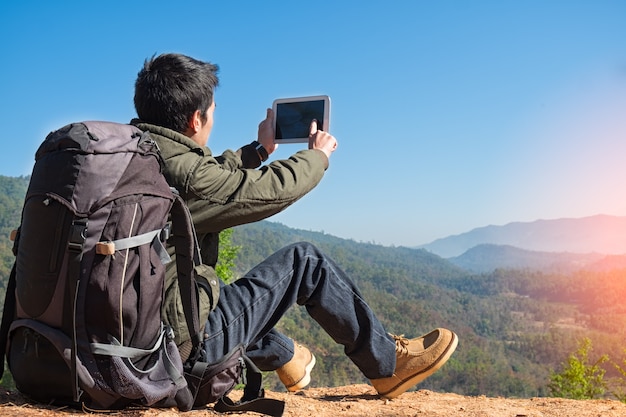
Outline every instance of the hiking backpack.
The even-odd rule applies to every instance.
[[[83,122],[71,124],[49,134],[39,148],[23,207],[21,224],[13,237],[16,258],[7,287],[0,337],[0,353],[5,356],[18,390],[39,402],[78,405],[92,409],[119,409],[131,404],[150,406],[176,406],[183,411],[219,400],[214,409],[222,411],[245,410],[248,402],[256,403],[261,412],[282,416],[282,404],[263,398],[259,371],[246,359],[243,345],[215,365],[202,362],[203,355],[197,295],[199,283],[206,284],[216,303],[219,285],[215,276],[202,277],[202,265],[191,217],[182,199],[170,188],[161,172],[161,159],[156,144],[149,135],[133,126],[106,122]],[[166,242],[175,247],[180,295],[193,346],[191,358],[183,365],[172,331],[162,316],[165,282],[165,264],[171,260],[165,248]],[[242,376],[247,363],[249,380],[242,403],[234,403],[225,397]]]

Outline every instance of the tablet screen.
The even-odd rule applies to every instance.
[[[304,139],[309,137],[310,125],[313,119],[318,120],[318,129],[324,130],[328,127],[323,125],[328,118],[325,107],[327,101],[323,99],[314,99],[314,100],[283,102],[276,103],[275,113],[276,123],[276,140]]]

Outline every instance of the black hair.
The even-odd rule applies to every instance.
[[[168,128],[183,133],[187,130],[189,121],[196,110],[200,111],[203,122],[207,111],[213,102],[213,93],[219,82],[217,75],[218,66],[208,62],[203,62],[181,54],[173,54],[169,53],[151,57],[144,62],[143,68],[139,71],[135,84],[134,104],[138,116],[141,121]]]

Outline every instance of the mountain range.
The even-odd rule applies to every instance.
[[[549,272],[569,273],[580,270],[594,271],[599,272],[622,268],[626,268],[626,255],[608,255],[595,252],[582,254],[569,252],[550,252],[530,251],[507,245],[481,244],[468,250],[461,255],[456,257],[446,258],[449,262],[468,271],[481,273],[488,272],[498,269],[522,269]]]
[[[566,218],[550,220],[538,220],[530,222],[515,222],[500,226],[491,225],[474,229],[462,234],[445,237],[419,247],[445,258],[456,258],[481,245],[494,245],[511,247],[530,252],[585,254],[606,255],[621,255],[626,254],[626,216],[595,215],[581,218]],[[494,246],[481,247],[482,253]],[[500,256],[504,253],[504,249],[499,247]],[[533,255],[528,252],[524,255]]]

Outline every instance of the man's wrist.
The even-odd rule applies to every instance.
[[[261,161],[261,162],[265,162],[268,159],[269,155],[267,151],[263,145],[259,142],[257,141],[253,141],[252,144],[256,151]]]

